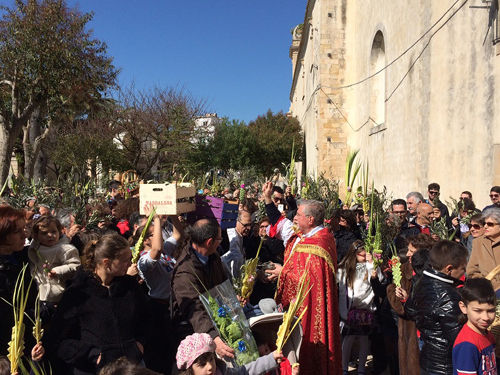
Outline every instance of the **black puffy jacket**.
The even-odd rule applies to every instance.
[[[447,375],[453,373],[452,352],[454,342],[462,326],[457,320],[461,313],[459,308],[460,294],[456,288],[462,281],[432,269],[424,271],[423,275],[413,289],[405,305],[405,310],[408,317],[416,322],[416,327],[420,331],[424,344],[420,354],[420,367],[430,373]]]

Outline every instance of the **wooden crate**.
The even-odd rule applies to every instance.
[[[139,197],[140,201],[140,214],[144,214],[144,206],[148,203],[152,203],[157,209],[157,213],[161,215],[176,215],[196,210],[196,205],[194,199],[197,190],[190,184],[141,184],[140,187]]]
[[[196,211],[188,213],[188,223],[192,224],[196,221],[204,218],[217,220],[222,229],[234,228],[236,225],[239,205],[236,203],[225,203],[224,199],[210,196],[202,196],[198,195],[195,197],[196,205]]]

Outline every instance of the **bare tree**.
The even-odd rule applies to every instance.
[[[116,139],[123,151],[125,156],[134,167],[141,178],[147,177],[155,167],[159,170],[172,170],[173,166],[183,162],[194,135],[195,125],[195,119],[205,112],[206,103],[202,100],[197,100],[190,95],[185,93],[183,89],[154,87],[146,90],[137,90],[133,86],[120,90],[118,100],[122,108],[116,115],[113,121],[114,130],[118,135]]]

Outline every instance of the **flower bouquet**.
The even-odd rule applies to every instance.
[[[235,350],[235,360],[236,365],[241,366],[256,360],[259,356],[257,346],[251,332],[250,327],[235,293],[232,285],[228,279],[225,282],[204,293],[200,293],[199,297],[212,320],[220,335],[226,344]]]
[[[246,195],[245,184],[243,183],[240,185],[239,200],[240,203],[244,201],[246,197]]]
[[[402,272],[401,271],[401,264],[396,248],[394,244],[391,244],[391,249],[393,254],[391,258],[388,263],[389,268],[392,270],[393,279],[394,283],[397,287],[401,287]]]
[[[234,282],[235,293],[244,299],[248,299],[253,291],[257,275],[257,267],[259,259],[260,250],[265,239],[265,236],[261,237],[259,246],[255,258],[247,260],[245,262],[240,269],[240,275]]]
[[[382,241],[381,226],[379,222],[379,217],[377,214],[376,219],[376,223],[375,221],[376,228],[375,237],[373,245],[373,251],[372,253],[373,257],[374,269],[375,269],[383,263],[383,256]]]

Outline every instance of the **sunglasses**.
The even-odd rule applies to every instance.
[[[355,245],[354,249],[356,250],[354,251],[358,251],[358,249],[363,248],[363,249],[365,248],[365,244],[363,243],[359,243],[361,244]]]
[[[470,227],[476,230],[478,230],[482,228],[482,226],[478,224],[470,224]]]
[[[429,191],[429,195],[430,194],[434,195],[439,194],[439,191]]]
[[[485,221],[485,226],[489,227],[493,227],[497,225],[500,225],[500,223],[486,222]]]
[[[498,194],[490,194],[489,196],[490,198],[499,197],[500,195]]]

